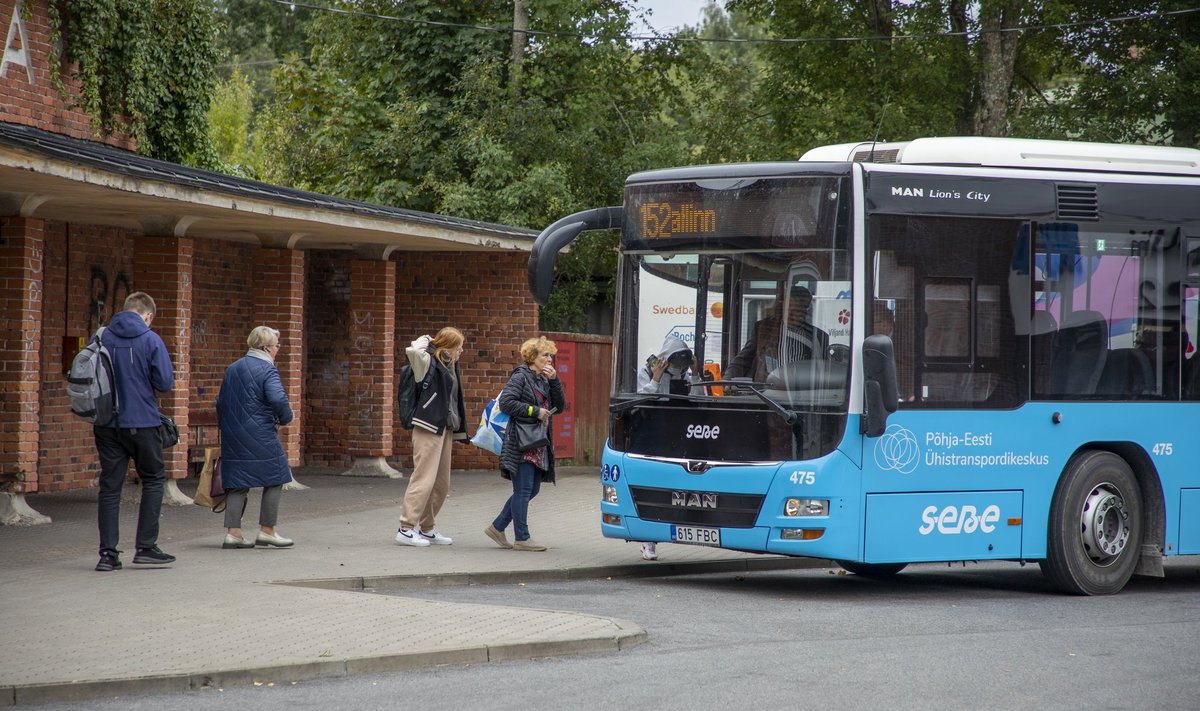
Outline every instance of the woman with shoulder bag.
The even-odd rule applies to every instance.
[[[509,433],[505,440],[500,457],[501,476],[512,481],[513,492],[492,524],[483,532],[501,547],[524,551],[543,551],[547,548],[530,538],[527,520],[529,503],[539,493],[542,482],[555,482],[553,441],[550,436],[552,413],[564,411],[566,404],[564,390],[553,363],[553,357],[557,350],[554,342],[542,337],[527,339],[519,349],[524,363],[514,368],[498,400],[499,408],[510,416]],[[542,427],[534,427],[532,437],[545,432],[547,442],[541,446],[523,447],[519,424],[537,424]],[[510,521],[514,526],[515,542],[510,544],[504,532]]]
[[[412,421],[412,444],[414,467],[407,486],[398,531],[395,538],[397,544],[422,547],[432,545],[450,545],[453,541],[435,528],[435,519],[449,491],[452,444],[453,440],[466,440],[466,420],[459,361],[464,349],[464,336],[457,328],[443,327],[433,339],[426,335],[415,339],[406,352],[418,389],[417,402]]]
[[[252,548],[257,546],[291,547],[294,541],[278,534],[275,528],[282,486],[293,479],[277,428],[292,421],[293,413],[274,361],[279,349],[279,330],[259,325],[247,337],[248,353],[226,369],[216,404],[221,438],[222,483],[226,492],[225,524],[227,531],[222,547],[228,549]],[[244,539],[241,528],[241,520],[245,510],[249,488],[263,487],[259,518],[260,530],[254,540]]]

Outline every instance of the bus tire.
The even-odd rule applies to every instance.
[[[879,578],[889,577],[898,573],[908,566],[906,563],[873,564],[838,560],[837,559],[836,563],[848,572],[866,577]]]
[[[1082,595],[1105,595],[1119,593],[1131,577],[1137,564],[1143,535],[1143,511],[1139,485],[1131,469],[1124,459],[1110,452],[1085,449],[1070,460],[1059,481],[1054,494],[1050,511],[1046,559],[1040,562],[1041,570],[1053,584],[1065,592]]]

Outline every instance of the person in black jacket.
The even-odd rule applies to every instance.
[[[421,383],[412,422],[412,443],[414,466],[406,491],[396,543],[409,546],[450,545],[454,540],[436,530],[435,519],[449,491],[452,441],[466,439],[466,420],[459,363],[465,340],[460,330],[444,326],[433,339],[426,335],[415,339],[406,351],[416,382]],[[427,373],[431,376],[424,386]]]
[[[494,521],[483,532],[503,548],[525,551],[543,551],[547,548],[530,538],[527,520],[529,503],[539,492],[541,483],[555,481],[553,443],[525,452],[520,451],[514,429],[511,425],[500,455],[501,476],[512,481],[513,492]],[[536,419],[550,429],[552,413],[564,411],[566,404],[564,391],[552,359],[557,350],[554,342],[542,337],[526,340],[519,349],[524,364],[514,368],[498,400],[499,407],[515,421]],[[515,543],[510,543],[504,533],[510,521],[514,526]]]
[[[221,437],[222,483],[226,492],[225,526],[227,530],[222,546],[226,549],[240,549],[258,546],[291,547],[295,541],[279,535],[275,528],[282,488],[292,477],[286,454],[280,441],[277,428],[292,422],[294,415],[274,361],[280,347],[279,330],[263,325],[254,328],[247,337],[248,352],[226,369],[216,403]],[[248,541],[243,535],[241,524],[250,488],[263,487],[259,516],[260,529],[254,539]]]

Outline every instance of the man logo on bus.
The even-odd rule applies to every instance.
[[[917,440],[913,433],[900,425],[892,425],[887,427],[884,434],[879,437],[875,447],[874,456],[876,465],[883,470],[894,470],[905,475],[914,471],[920,459],[920,451]]]

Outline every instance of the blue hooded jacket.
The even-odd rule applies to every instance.
[[[139,314],[133,311],[122,311],[114,316],[100,338],[112,357],[119,411],[116,426],[123,428],[158,428],[161,422],[155,391],[168,393],[174,386],[173,368],[165,345],[160,336],[152,331]]]

